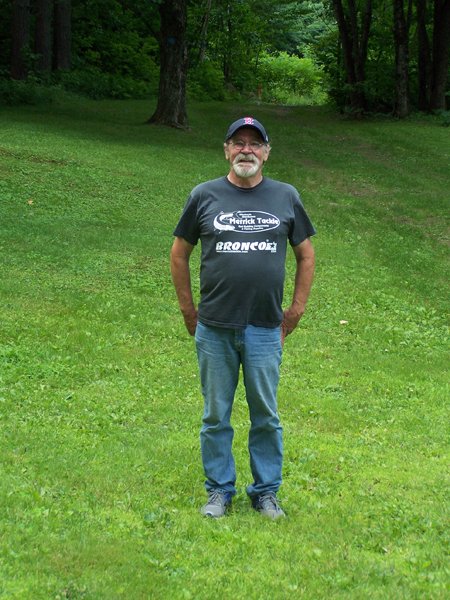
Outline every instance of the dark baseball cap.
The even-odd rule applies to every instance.
[[[257,130],[265,142],[267,143],[269,142],[269,138],[265,129],[263,125],[257,120],[252,117],[243,117],[232,123],[229,127],[226,136],[225,141],[229,140],[238,130],[244,127],[249,127]]]

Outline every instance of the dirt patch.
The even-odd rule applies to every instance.
[[[27,155],[29,154],[15,152],[5,148],[0,148],[0,155],[4,156],[8,156],[20,160],[26,160],[37,163],[42,164],[49,164],[54,165],[65,166],[73,163],[74,162],[62,159],[56,159],[40,157],[33,155]]]

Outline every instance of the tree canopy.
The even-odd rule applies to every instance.
[[[158,96],[158,108],[152,120],[170,109],[174,112],[173,124],[185,125],[185,95],[218,100],[237,97],[253,97],[263,101],[285,103],[320,103],[330,98],[340,109],[357,114],[368,112],[388,112],[403,118],[414,108],[427,111],[446,108],[448,100],[450,29],[450,0],[302,0],[295,2],[284,0],[15,0],[0,0],[0,82],[31,79],[60,85],[96,97],[139,97]]]

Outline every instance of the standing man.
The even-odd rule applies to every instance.
[[[204,404],[203,424],[200,437],[208,500],[201,510],[203,515],[218,518],[225,514],[235,493],[236,472],[232,451],[233,431],[230,418],[241,365],[251,423],[248,442],[253,483],[246,488],[253,508],[273,520],[285,515],[276,497],[282,478],[282,430],[277,410],[277,391],[284,338],[295,329],[305,310],[314,274],[314,251],[310,238],[315,232],[294,187],[262,176],[263,167],[270,154],[269,138],[263,125],[253,117],[244,117],[231,124],[225,137],[224,150],[230,169],[227,176],[200,184],[192,191],[174,233],[175,237],[171,253],[171,272],[180,307],[188,333],[195,336]],[[293,249],[297,264],[292,303],[283,313],[282,307],[287,241]],[[197,312],[192,296],[189,261],[193,248],[201,240],[200,301]]]

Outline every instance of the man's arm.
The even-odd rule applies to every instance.
[[[313,245],[308,237],[301,243],[293,248],[297,263],[292,304],[288,309],[284,311],[284,316],[282,324],[282,338],[284,342],[285,336],[290,334],[294,330],[305,311],[313,280],[315,264],[315,255]]]
[[[191,286],[190,270],[189,265],[190,256],[193,250],[194,246],[180,237],[176,237],[171,250],[170,259],[172,278],[178,299],[180,309],[184,319],[186,327],[190,335],[194,335],[197,324],[197,311],[194,304]]]

